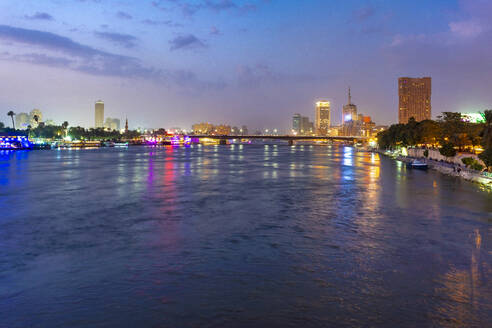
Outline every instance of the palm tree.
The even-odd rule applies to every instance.
[[[65,133],[65,138],[67,135],[67,131],[68,133],[67,129],[69,124],[67,121],[64,121],[62,125],[62,127]]]
[[[10,111],[6,114],[11,117],[13,129],[15,130],[15,126],[14,119],[15,113],[12,111]]]

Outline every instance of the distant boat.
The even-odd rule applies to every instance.
[[[114,147],[128,147],[129,143],[127,142],[115,142],[114,145]]]
[[[428,164],[427,163],[414,159],[410,164],[411,168],[426,170],[428,168]]]
[[[104,141],[102,145],[105,147],[115,147],[115,143],[111,141],[106,141],[105,143]]]

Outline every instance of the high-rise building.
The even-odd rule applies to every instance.
[[[299,134],[299,133],[301,129],[301,115],[297,113],[296,112],[293,116],[292,121],[292,133],[295,134]]]
[[[316,134],[321,135],[325,135],[327,134],[330,127],[330,102],[328,101],[319,101],[316,103],[315,116],[315,122]]]
[[[125,133],[128,133],[128,120],[126,117],[125,126]]]
[[[26,113],[19,113],[15,115],[15,124],[16,128],[21,129],[27,129],[28,125],[30,124],[29,122],[30,118],[28,114]]]
[[[314,132],[314,124],[309,119],[309,117],[303,116],[297,113],[293,115],[292,128],[292,133],[296,135],[312,135]]]
[[[116,118],[111,118],[107,117],[105,122],[104,127],[111,130],[120,130],[120,120]]]
[[[36,128],[41,121],[42,123],[42,112],[38,109],[34,109],[30,112],[29,117],[30,115],[30,124],[32,128]]]
[[[104,102],[100,100],[97,100],[95,104],[95,128],[103,128],[104,126]]]
[[[431,119],[431,77],[416,78],[402,77],[398,79],[399,101],[399,109],[398,113],[399,119],[399,123],[404,123],[405,125],[412,116],[416,121],[420,121],[428,119]]]
[[[358,117],[357,114],[357,107],[356,105],[352,103],[351,96],[351,92],[349,87],[348,92],[348,102],[347,104],[343,106],[342,113],[342,124],[344,125],[351,121],[356,121]]]

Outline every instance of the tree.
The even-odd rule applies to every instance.
[[[3,122],[0,122],[0,129],[3,129],[5,126]]]
[[[426,159],[429,155],[429,150],[427,149],[425,149],[423,153],[424,157],[426,157]]]
[[[13,129],[15,130],[15,126],[14,119],[15,113],[12,111],[10,111],[6,114],[11,117]]]
[[[448,142],[458,146],[461,149],[464,144],[466,140],[466,134],[464,133],[465,129],[464,123],[462,120],[461,113],[449,112],[443,112],[441,116],[438,116],[439,122],[442,128],[441,140],[441,144]]]
[[[473,165],[474,162],[475,164],[475,159],[472,157],[466,157],[461,159],[462,163],[465,164],[466,167],[469,167]]]
[[[456,155],[456,151],[453,144],[449,142],[446,143],[445,142],[439,150],[440,154],[446,157],[453,157]]]
[[[492,172],[492,148],[488,148],[477,156],[484,162],[487,167],[489,172]]]
[[[65,120],[62,124],[62,128],[64,132],[65,136],[67,136],[67,130],[69,123],[66,121]]]
[[[490,110],[485,110],[483,114],[484,114],[485,121],[484,128],[481,134],[482,140],[482,145],[483,145],[485,149],[491,149],[492,147],[492,109],[488,109]]]

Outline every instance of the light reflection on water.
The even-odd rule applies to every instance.
[[[491,276],[492,196],[472,184],[436,173],[410,170],[401,163],[375,154],[358,152],[350,147],[299,145],[218,145],[181,147],[134,147],[118,149],[0,153],[0,311],[3,325],[9,327],[40,326],[169,326],[173,327],[278,326],[322,327],[327,326],[485,326],[490,320],[492,296]]]

